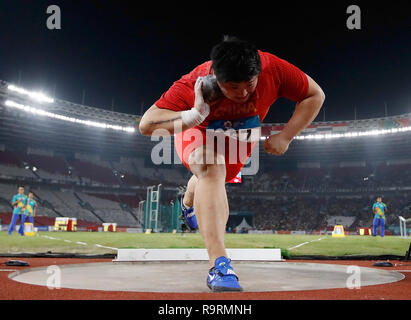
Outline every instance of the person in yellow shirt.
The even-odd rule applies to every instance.
[[[26,207],[24,213],[25,219],[24,217],[24,222],[28,217],[28,221],[34,225],[34,217],[36,216],[37,204],[36,200],[34,198],[34,194],[33,192],[29,192]]]

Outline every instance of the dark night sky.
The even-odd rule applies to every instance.
[[[171,2],[166,6],[156,0],[151,6],[118,1],[30,1],[8,0],[0,2],[0,79],[16,83],[21,70],[21,86],[31,89],[43,89],[51,95],[55,87],[55,97],[81,103],[83,88],[86,92],[85,104],[110,109],[113,98],[115,111],[137,114],[146,109],[177,79],[208,59],[211,48],[227,33],[255,43],[259,49],[270,52],[296,65],[317,81],[326,93],[325,112],[326,120],[346,120],[354,118],[354,105],[359,119],[384,116],[384,102],[387,103],[389,116],[411,112],[411,10],[406,1],[376,2],[372,3],[335,1],[323,4],[310,1],[303,7],[300,2],[288,1],[286,6],[273,1],[259,2]],[[264,122],[286,122],[293,112],[294,104],[281,98],[274,105]],[[348,30],[346,26],[347,8],[351,4],[358,4],[362,12],[362,30]],[[62,30],[48,30],[46,8],[53,3],[60,6],[62,19]],[[322,112],[315,120],[320,121],[324,118]]]

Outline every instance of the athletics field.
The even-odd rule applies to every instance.
[[[199,233],[174,234],[170,233],[158,233],[146,234],[140,233],[76,232],[39,232],[34,236],[20,236],[16,231],[10,236],[3,230],[0,234],[0,253],[5,254],[28,253],[48,253],[97,254],[116,254],[118,248],[205,248],[204,243]],[[318,235],[235,234],[226,234],[225,243],[227,248],[281,248],[286,258],[301,255],[342,256],[361,255],[393,255],[404,256],[410,245],[410,239],[401,238],[396,236],[377,237],[365,236],[348,236],[341,238],[333,238],[332,236]]]

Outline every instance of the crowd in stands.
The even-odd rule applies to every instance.
[[[357,231],[358,227],[371,227],[374,214],[372,211],[372,206],[376,200],[376,196],[357,196],[353,195],[345,196],[328,196],[324,195],[318,196],[297,195],[279,196],[259,198],[251,198],[246,195],[238,195],[231,193],[229,197],[229,202],[230,210],[237,211],[246,211],[254,213],[254,228],[264,230],[303,230],[307,231],[322,230],[340,223],[344,225],[347,230]],[[383,202],[387,204],[388,208],[386,216],[386,226],[398,226],[398,216],[411,217],[411,199],[407,193],[397,195],[388,195],[383,198]],[[344,220],[343,217],[350,218]],[[341,219],[334,219],[337,217]]]
[[[258,229],[279,230],[320,230],[337,222],[330,217],[351,217],[351,219],[345,219],[347,228],[355,231],[360,227],[368,227],[372,226],[373,214],[371,208],[376,199],[376,195],[383,195],[383,201],[389,206],[385,225],[398,226],[398,216],[411,217],[411,164],[402,164],[398,165],[382,165],[371,168],[367,167],[325,168],[309,168],[286,171],[265,171],[254,176],[243,179],[243,184],[240,188],[236,185],[227,186],[229,196],[230,210],[254,212],[254,227]]]
[[[381,165],[373,168],[365,167],[345,167],[323,168],[308,168],[286,171],[277,171],[265,172],[245,181],[244,185],[249,189],[253,191],[282,192],[302,192],[306,190],[313,192],[327,192],[343,190],[355,190],[359,191],[376,190],[383,190],[384,188],[403,187],[407,187],[411,186],[411,164],[402,164],[400,165]]]
[[[319,213],[319,207],[318,203],[312,203],[307,207],[307,202],[301,199],[282,197],[275,197],[275,199],[250,199],[246,196],[229,196],[229,202],[230,210],[239,211],[247,211],[254,214],[253,223],[255,229],[264,230],[312,230],[317,228],[326,225],[325,216]]]

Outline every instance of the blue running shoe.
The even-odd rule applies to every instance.
[[[185,223],[190,230],[194,230],[198,229],[198,225],[194,210],[194,207],[187,208],[183,203],[183,197],[181,197],[181,202],[182,218],[183,218]]]
[[[214,292],[240,291],[244,291],[243,290],[238,281],[238,277],[233,270],[230,264],[231,260],[223,256],[216,259],[214,267],[210,269],[207,279],[207,286]]]

